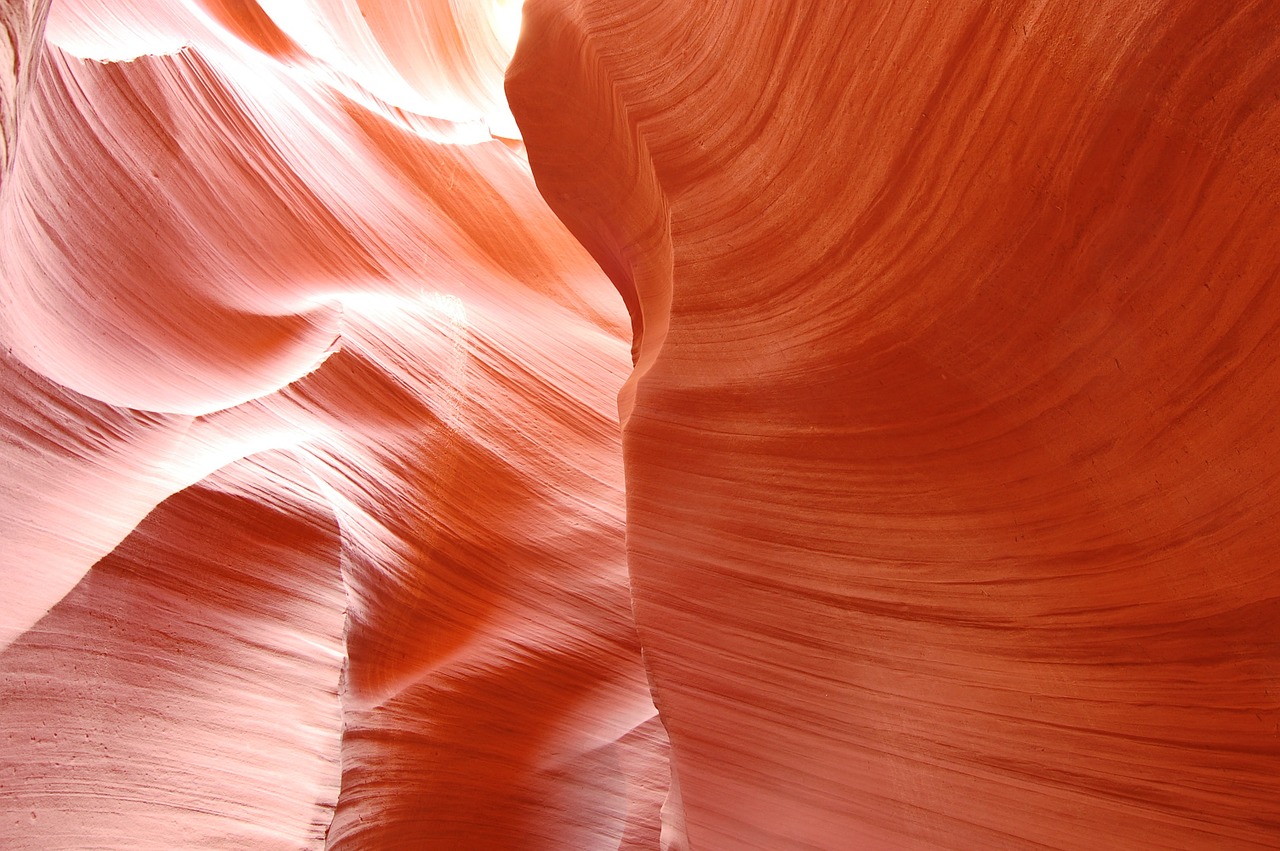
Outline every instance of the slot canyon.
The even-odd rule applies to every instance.
[[[1073,3],[1009,0],[0,0],[0,618],[0,848],[551,851],[921,851],[1280,848],[1280,8],[1268,0]]]

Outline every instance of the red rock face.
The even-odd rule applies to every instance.
[[[624,405],[630,566],[637,619],[686,819],[688,848],[1275,847],[1280,841],[1280,596],[1275,556],[1279,459],[1275,394],[1280,385],[1280,253],[1277,249],[1280,29],[1267,5],[1112,4],[1053,9],[1042,4],[628,3],[532,1],[508,88],[544,195],[640,307],[639,367]]]
[[[7,848],[678,849],[1271,848],[1280,846],[1280,454],[1274,396],[1280,385],[1280,19],[1265,3],[1051,6],[528,0],[514,59],[508,2],[28,1],[0,7],[7,57],[0,75],[0,371],[0,571],[0,846]]]

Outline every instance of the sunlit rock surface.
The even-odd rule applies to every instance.
[[[0,337],[0,848],[671,849],[1280,848],[1280,481],[1280,184],[1280,15],[1266,4],[985,4],[544,0],[511,0],[13,0],[0,7]]]
[[[633,624],[625,569],[622,464],[615,398],[628,370],[628,315],[613,286],[538,195],[502,93],[512,33],[497,4],[60,3],[47,10],[9,5],[4,22],[19,53],[3,93],[6,167],[0,206],[3,235],[3,601],[0,605],[0,846],[7,848],[653,848],[668,784],[664,736],[652,705]]]

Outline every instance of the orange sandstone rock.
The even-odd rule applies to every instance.
[[[676,849],[1273,848],[1280,844],[1280,589],[1276,559],[1280,173],[1280,23],[1267,4],[989,4],[528,0],[514,58],[509,0],[245,0],[23,0],[0,7],[0,338],[0,846],[7,848]]]
[[[1280,590],[1277,560],[1280,255],[1273,237],[1280,214],[1280,28],[1268,5],[1104,4],[716,3],[532,0],[507,88],[542,192],[616,282],[637,317],[639,366],[623,402],[628,544],[635,612],[658,707],[670,735],[688,848],[1263,848],[1280,844]]]

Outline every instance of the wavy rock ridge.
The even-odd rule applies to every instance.
[[[527,0],[513,57],[513,3],[491,0],[242,2],[229,0],[24,0],[0,8],[8,59],[0,76],[0,335],[0,541],[8,597],[0,603],[0,845],[6,848],[926,849],[1280,847],[1280,577],[1276,566],[1280,288],[1280,19],[1267,4],[989,4]]]
[[[665,738],[654,714],[631,617],[623,550],[622,464],[613,401],[626,369],[626,318],[610,284],[536,194],[500,88],[508,54],[491,4],[86,3],[68,2],[46,9],[8,6],[5,22],[19,55],[4,93],[7,167],[0,203],[4,242],[4,578],[0,775],[0,844],[7,848],[655,847],[666,789]]]

